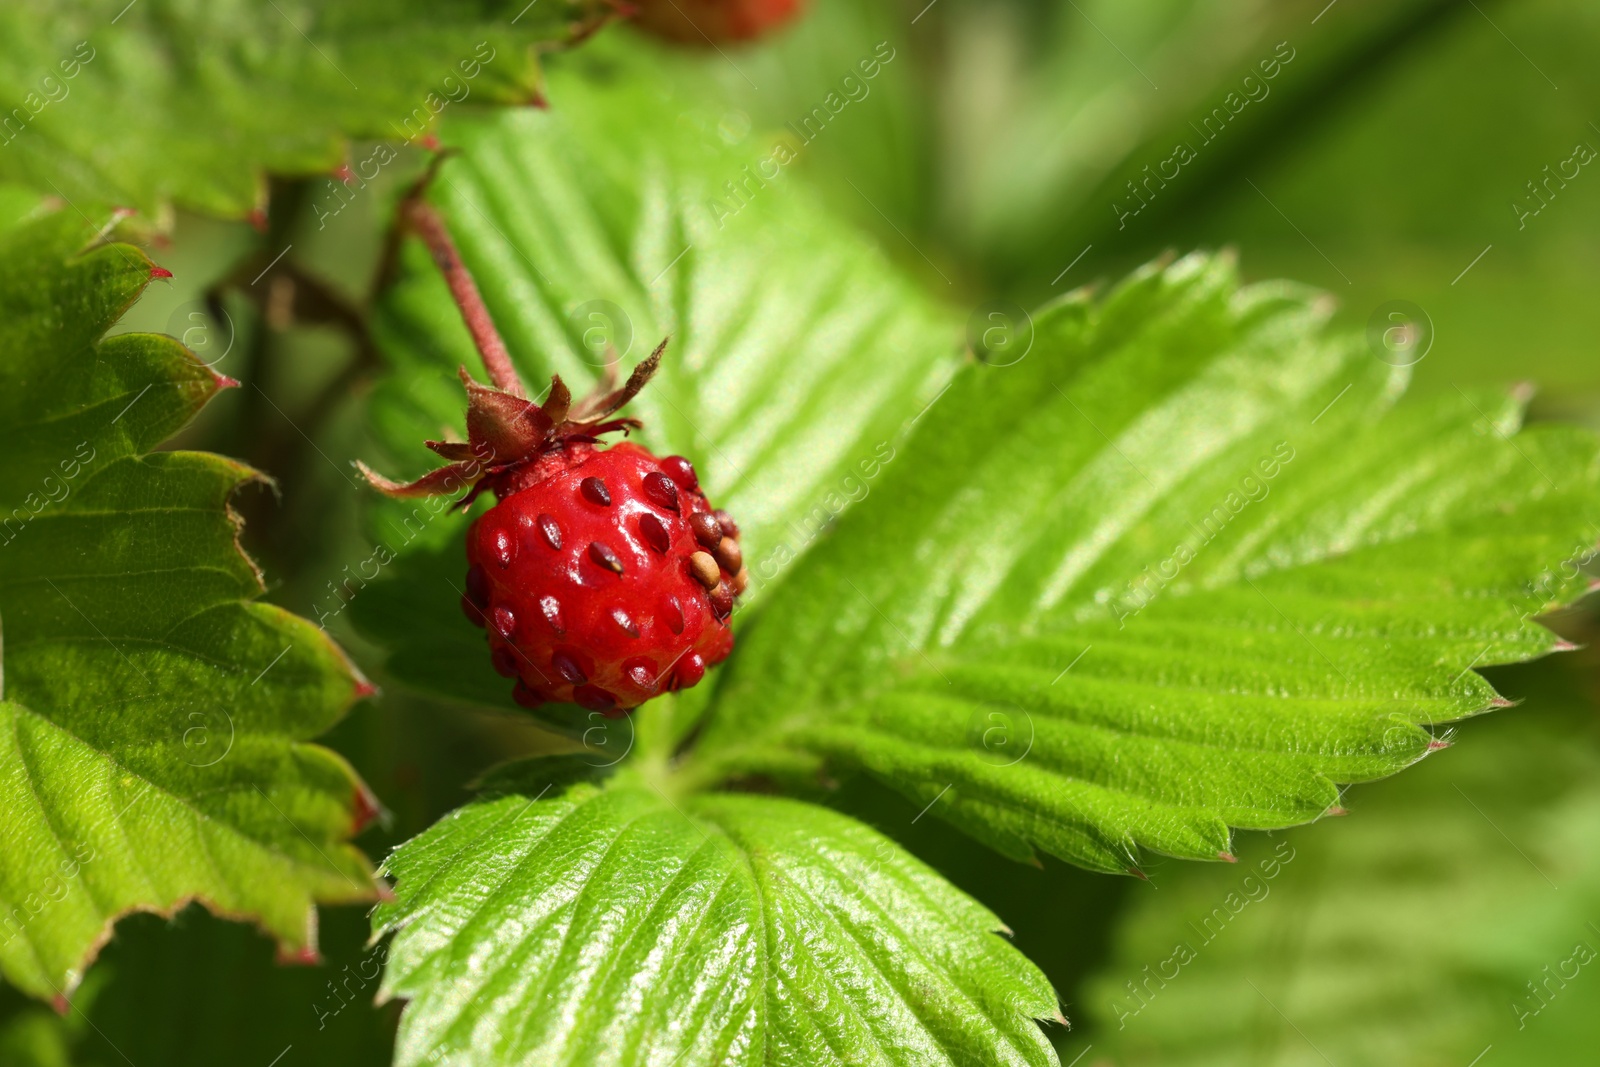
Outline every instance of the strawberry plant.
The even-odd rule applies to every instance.
[[[1445,199],[1474,221],[1459,240],[1368,232],[1339,171],[1415,110],[1463,126],[1476,120],[1410,74],[1465,71],[1521,102],[1541,74],[1564,84],[1525,124],[1568,139],[1590,87],[1576,40],[1542,15],[1424,3],[1264,13],[1246,5],[697,3],[181,4],[146,0],[0,13],[0,94],[18,101],[0,141],[0,568],[0,1064],[815,1065],[1566,1062],[1596,1039],[1593,668],[1600,487],[1592,371],[1557,320],[1504,351],[1487,307],[1522,313],[1505,262],[1562,287],[1585,262],[1554,228],[1475,211],[1500,166],[1427,188],[1401,178],[1372,216],[1417,218]],[[1360,76],[1379,86],[1358,117],[1330,118],[1325,100]],[[1573,175],[1540,213],[1600,222]],[[1170,144],[1217,106],[1224,114],[1187,156]]]

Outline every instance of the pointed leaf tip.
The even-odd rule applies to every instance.
[[[1238,861],[1237,857],[1230,852],[1226,851],[1219,851],[1217,854],[1218,859],[1224,862],[1232,864],[1236,864]]]
[[[383,807],[374,794],[362,783],[358,782],[353,789],[352,802],[353,813],[351,837],[357,836],[371,823],[385,814]]]
[[[1437,739],[1430,742],[1427,747],[1427,751],[1435,751],[1447,748],[1452,747],[1454,742],[1449,740]]]
[[[168,279],[174,276],[171,271],[157,265],[152,264],[150,270],[150,279]]]
[[[317,966],[323,962],[320,953],[315,946],[305,946],[298,949],[288,950],[280,947],[276,954],[277,963],[284,966]]]
[[[1136,867],[1131,866],[1127,869],[1127,873],[1143,881],[1149,881],[1148,875],[1140,869]]]
[[[1335,805],[1328,808],[1324,813],[1325,817],[1342,817],[1349,813],[1347,809],[1339,805]]]

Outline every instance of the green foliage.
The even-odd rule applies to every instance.
[[[398,929],[387,990],[413,1001],[402,1021],[401,1063],[462,1054],[482,1063],[658,1054],[660,1026],[710,1008],[734,1033],[686,1025],[669,1047],[706,1063],[790,1040],[747,995],[773,944],[829,944],[792,934],[763,946],[705,933],[667,944],[617,931],[676,934],[680,908],[721,918],[704,896],[732,860],[704,850],[719,783],[777,781],[806,793],[839,773],[866,772],[1011,857],[1031,860],[1037,848],[1096,870],[1123,871],[1155,854],[1227,859],[1232,827],[1268,828],[1315,820],[1338,802],[1338,784],[1384,777],[1424,757],[1439,739],[1429,728],[1489,710],[1498,694],[1472,667],[1545,655],[1559,643],[1529,615],[1578,594],[1583,584],[1560,566],[1598,525],[1596,440],[1569,428],[1521,429],[1521,398],[1468,395],[1404,402],[1407,372],[1377,361],[1359,341],[1327,332],[1328,301],[1284,283],[1241,287],[1229,258],[1197,256],[1141,271],[1099,301],[1078,292],[1035,315],[1029,348],[950,368],[954,328],[862,252],[860,281],[840,270],[838,226],[790,188],[762,187],[733,215],[705,205],[728,155],[695,138],[697,110],[680,100],[657,108],[621,74],[607,82],[555,79],[556,115],[516,115],[462,129],[435,192],[523,370],[582,380],[595,359],[569,314],[592,298],[621,305],[643,343],[671,331],[678,349],[667,380],[640,399],[652,447],[689,454],[746,529],[758,595],[732,659],[697,691],[637,716],[645,768],[676,811],[625,771],[605,785],[575,784],[561,801],[539,799],[588,773],[585,757],[496,771],[487,782],[499,796],[461,810],[395,856],[399,902],[380,911],[378,930]],[[352,601],[362,630],[387,648],[393,677],[467,702],[506,703],[475,630],[458,618],[461,518],[381,504],[374,527],[399,557],[390,576]],[[396,476],[425,468],[419,438],[461,423],[453,367],[477,362],[430,264],[414,249],[381,325],[396,370],[371,409]],[[867,303],[890,314],[917,347],[831,345],[826,316]],[[864,498],[849,508],[828,505],[798,546],[789,537],[821,495],[860,459],[874,460]],[[846,420],[809,387],[887,398]],[[804,279],[822,278],[841,297],[793,310]],[[785,824],[815,829],[821,810],[787,803]],[[667,759],[702,713],[705,725],[675,767]],[[690,994],[674,983],[678,973],[716,977]],[[758,929],[743,898],[729,928]],[[794,351],[823,367],[795,381]],[[673,859],[647,877],[633,857]],[[919,1041],[911,1024],[881,1032]],[[804,830],[785,849],[816,847]]]
[[[1353,33],[1347,18],[1360,10],[1342,2],[1310,32],[1285,31],[1302,53],[1280,79],[1266,106],[1275,108],[1303,78],[1313,92],[1304,107],[1284,108],[1271,137],[1224,180],[1168,205],[1161,217],[1142,216],[1129,252],[1229,242],[1247,250],[1256,276],[1291,276],[1339,291],[1342,321],[1360,327],[1377,306],[1400,295],[1423,307],[1440,333],[1433,354],[1417,366],[1417,389],[1453,394],[1455,386],[1525,378],[1539,384],[1533,410],[1538,416],[1572,418],[1594,410],[1597,396],[1591,335],[1583,311],[1596,261],[1588,236],[1600,225],[1600,184],[1583,179],[1566,184],[1538,216],[1519,221],[1519,212],[1541,203],[1528,188],[1570,157],[1579,142],[1600,149],[1600,135],[1588,124],[1600,110],[1600,69],[1589,61],[1600,39],[1600,8],[1544,2],[1509,5],[1426,3],[1442,13],[1380,61],[1365,62],[1332,93],[1312,77],[1330,45]],[[1391,4],[1366,5],[1369,12],[1387,20]]]
[[[156,1064],[166,1067],[208,1067],[257,1057],[266,1065],[275,1054],[306,1066],[383,1067],[391,1060],[395,1009],[375,1010],[371,1002],[380,978],[385,949],[366,944],[366,916],[352,908],[324,911],[320,936],[324,959],[315,966],[284,966],[270,943],[245,926],[214,918],[193,905],[170,920],[145,914],[124,920],[63,1015],[42,1006],[6,1003],[22,997],[0,989],[0,1061],[11,1067],[111,1067]]]
[[[230,917],[253,919],[291,952],[315,951],[314,901],[357,901],[374,894],[367,861],[347,840],[369,796],[341,756],[304,742],[335,723],[366,683],[325,634],[281,609],[258,602],[263,581],[237,543],[239,525],[228,498],[257,473],[235,462],[200,452],[150,452],[226,384],[173,339],[139,334],[100,338],[150,281],[151,261],[130,245],[92,243],[78,219],[50,213],[0,235],[0,422],[10,431],[0,476],[0,613],[5,629],[0,738],[0,802],[7,814],[0,856],[0,971],[16,986],[42,998],[68,995],[119,916],[133,910],[168,911],[194,899]]]
[[[1590,58],[1600,37],[1600,9],[1548,1],[1494,7],[1455,0],[1342,0],[1330,9],[1216,0],[1081,0],[1071,5],[1022,0],[941,0],[913,25],[894,5],[821,0],[796,30],[731,66],[713,55],[703,65],[759,127],[793,121],[824,98],[869,44],[886,38],[899,56],[806,152],[801,169],[915,270],[925,266],[906,238],[950,276],[985,296],[998,290],[1027,305],[1090,279],[1110,280],[1167,249],[1239,246],[1253,278],[1293,277],[1337,291],[1340,325],[1363,326],[1375,307],[1400,295],[1424,307],[1440,331],[1440,348],[1418,367],[1417,390],[1453,392],[1454,383],[1497,386],[1514,374],[1540,383],[1536,412],[1570,418],[1592,409],[1596,395],[1585,301],[1600,207],[1600,183],[1569,181],[1549,209],[1523,227],[1512,204],[1534,205],[1527,184],[1572,155],[1575,143],[1600,144],[1589,122],[1600,108],[1600,79]],[[1113,205],[1137,207],[1130,179],[1150,202],[1122,227]],[[1197,152],[1173,177],[1170,160],[1179,141]],[[1239,109],[1218,135],[1215,108]],[[1493,247],[1458,284],[1451,284],[1492,243]]]
[[[615,13],[605,0],[22,2],[0,17],[0,418],[0,811],[0,1064],[377,1063],[429,1064],[1019,1063],[1106,1057],[1116,1063],[1577,1062],[1592,1046],[1597,744],[1586,716],[1518,710],[1446,730],[1497,705],[1518,672],[1477,672],[1562,647],[1534,617],[1581,594],[1600,521],[1600,448],[1591,434],[1525,420],[1526,397],[1450,387],[1506,376],[1505,351],[1563,385],[1592,374],[1550,364],[1584,343],[1581,228],[1595,217],[1591,178],[1567,178],[1522,219],[1523,184],[1591,138],[1594,18],[1431,0],[1267,10],[1249,3],[946,0],[934,7],[818,0],[809,19],[756,48],[675,49],[615,31],[541,72],[538,60]],[[453,146],[427,196],[442,210],[529,384],[559,372],[578,390],[671,337],[666,369],[635,406],[651,449],[687,454],[741,526],[753,577],[733,658],[699,685],[611,724],[572,708],[520,713],[459,609],[465,523],[445,502],[370,506],[363,564],[327,583],[387,678],[458,706],[397,741],[434,703],[373,707],[330,741],[395,797],[398,841],[481,789],[386,863],[397,883],[368,926],[349,908],[325,915],[328,967],[277,968],[316,954],[319,904],[373,899],[372,870],[350,842],[375,803],[344,756],[311,744],[367,686],[324,632],[265,602],[232,505],[254,469],[189,447],[218,436],[193,417],[227,382],[170,338],[106,335],[149,282],[149,260],[78,225],[108,202],[152,212],[200,283],[227,276],[268,326],[227,365],[299,438],[294,449],[260,445],[250,416],[228,438],[302,501],[301,543],[273,536],[290,605],[350,558],[357,493],[307,497],[295,449],[339,470],[355,455],[401,477],[433,464],[420,441],[462,432],[458,365],[483,373],[433,263],[405,244],[376,306],[352,303],[379,232],[312,235],[304,178],[352,162],[375,215],[401,180],[394,146],[429,131]],[[1242,285],[1228,255],[1163,259],[1098,296],[1080,290],[1037,311],[1014,348],[962,358],[962,301],[1057,291],[1176,248],[1242,243],[1254,271],[1334,281],[1347,307],[1287,284]],[[1440,327],[1419,391],[1341,329],[1397,294],[1425,303]],[[192,245],[172,206],[237,217],[270,205],[274,229],[252,265]],[[342,370],[310,331],[331,321],[381,343],[390,374],[365,396],[372,345]],[[1202,149],[1133,216],[1128,184],[1195,139]],[[1072,927],[1051,949],[1001,939],[995,909],[1029,930]],[[1353,816],[1271,841],[1232,832],[1308,823],[1349,806]],[[1056,1028],[1057,995],[1022,952],[1044,961],[1084,1034]],[[1234,108],[1225,99],[1259,71],[1271,93]],[[983,845],[1047,869],[1035,873],[973,859]],[[1220,104],[1235,115],[1215,138],[1194,128]],[[1115,957],[1079,992],[1112,923]],[[866,824],[890,827],[951,881]]]
[[[969,365],[925,419],[879,487],[773,597],[719,677],[709,724],[687,774],[711,781],[733,774],[781,774],[804,781],[826,765],[866,770],[1008,854],[1029,859],[1033,846],[1095,869],[1118,871],[1140,862],[1139,850],[1211,860],[1229,848],[1229,826],[1265,828],[1313,820],[1337,800],[1336,783],[1381,778],[1424,756],[1433,738],[1422,728],[1488,710],[1496,693],[1471,667],[1545,654],[1558,640],[1526,616],[1583,590],[1581,576],[1552,573],[1600,529],[1595,438],[1552,425],[1519,431],[1517,402],[1460,394],[1425,403],[1396,403],[1406,377],[1351,341],[1319,336],[1327,304],[1282,284],[1238,288],[1227,260],[1193,257],[1136,275],[1098,303],[1073,295],[1036,316],[1033,352],[1014,366]]]
[[[238,217],[264,203],[264,174],[327,174],[346,161],[349,138],[417,139],[433,128],[436,115],[473,103],[527,103],[537,92],[536,46],[561,42],[602,15],[594,0],[545,0],[540,4],[347,0],[324,4],[270,0],[235,0],[197,5],[176,0],[72,0],[65,4],[23,0],[0,11],[0,98],[10,110],[0,120],[0,176],[70,199],[158,209],[172,201],[201,210]]]
[[[707,795],[675,801],[644,781],[625,776],[606,789],[580,784],[561,796],[509,794],[471,804],[399,850],[384,865],[396,880],[396,900],[377,909],[376,929],[398,929],[388,953],[384,994],[411,998],[398,1038],[397,1064],[727,1064],[1053,1064],[1055,1058],[1034,1019],[1056,1015],[1055,997],[1039,972],[997,935],[999,920],[884,837],[838,814],[793,801],[744,795]]]
[[[722,144],[713,107],[696,99],[666,99],[652,81],[615,72],[605,81],[553,72],[551,113],[520,112],[453,127],[449,140],[463,153],[444,166],[433,191],[526,380],[541,384],[557,372],[578,392],[596,376],[614,343],[624,372],[666,336],[671,338],[663,370],[629,409],[647,423],[640,438],[659,453],[690,455],[718,504],[736,514],[756,584],[744,602],[756,602],[837,515],[870,491],[903,426],[935,396],[954,364],[959,340],[950,318],[887,266],[882,255],[782,178],[739,203],[726,189],[761,157]],[[393,677],[458,699],[510,707],[508,686],[482,667],[482,636],[459,616],[463,519],[442,513],[448,502],[380,506],[371,525],[375,539],[401,558],[391,577],[351,602],[362,631],[387,647]],[[446,428],[463,435],[463,400],[456,367],[484,374],[435,267],[420,248],[410,248],[404,275],[385,305],[377,327],[394,372],[379,388],[370,408],[386,474],[412,476],[432,466],[421,440]]]
[[[1592,972],[1600,955],[1600,935],[1591,924],[1600,903],[1600,867],[1591,844],[1600,830],[1600,764],[1591,709],[1568,702],[1521,710],[1464,728],[1461,745],[1408,775],[1352,795],[1350,817],[1273,843],[1253,837],[1242,849],[1238,868],[1176,868],[1160,873],[1160,891],[1143,897],[1120,928],[1115,951],[1083,1001],[1097,1053],[1120,1065],[1285,1064],[1469,1063],[1492,1045],[1485,1062],[1531,1065],[1582,1061],[1594,1047],[1600,980]]]
[[[1334,19],[1282,5],[1259,9],[1245,0],[1155,0],[1140,4],[1090,0],[1028,11],[1025,4],[1005,5],[997,18],[978,4],[949,14],[957,79],[946,123],[953,139],[985,145],[989,151],[961,153],[939,176],[975,207],[943,220],[954,241],[1013,289],[1036,294],[1088,243],[1128,259],[1171,244],[1171,229],[1222,188],[1260,200],[1244,181],[1268,146],[1280,147],[1329,102],[1330,87],[1372,76],[1394,50],[1471,14],[1456,0],[1345,1]],[[1003,63],[1008,72],[996,79],[989,65]]]

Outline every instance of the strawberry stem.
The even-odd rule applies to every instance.
[[[499,389],[519,397],[526,397],[526,392],[471,274],[464,264],[443,220],[433,207],[419,199],[410,199],[403,205],[405,217],[414,231],[427,245],[446,282],[478,349],[490,378]]]

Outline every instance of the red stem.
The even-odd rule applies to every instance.
[[[464,264],[443,220],[434,208],[420,200],[409,200],[404,209],[411,226],[427,245],[447,284],[478,349],[490,378],[498,388],[519,397],[526,397],[526,392],[471,274]]]

